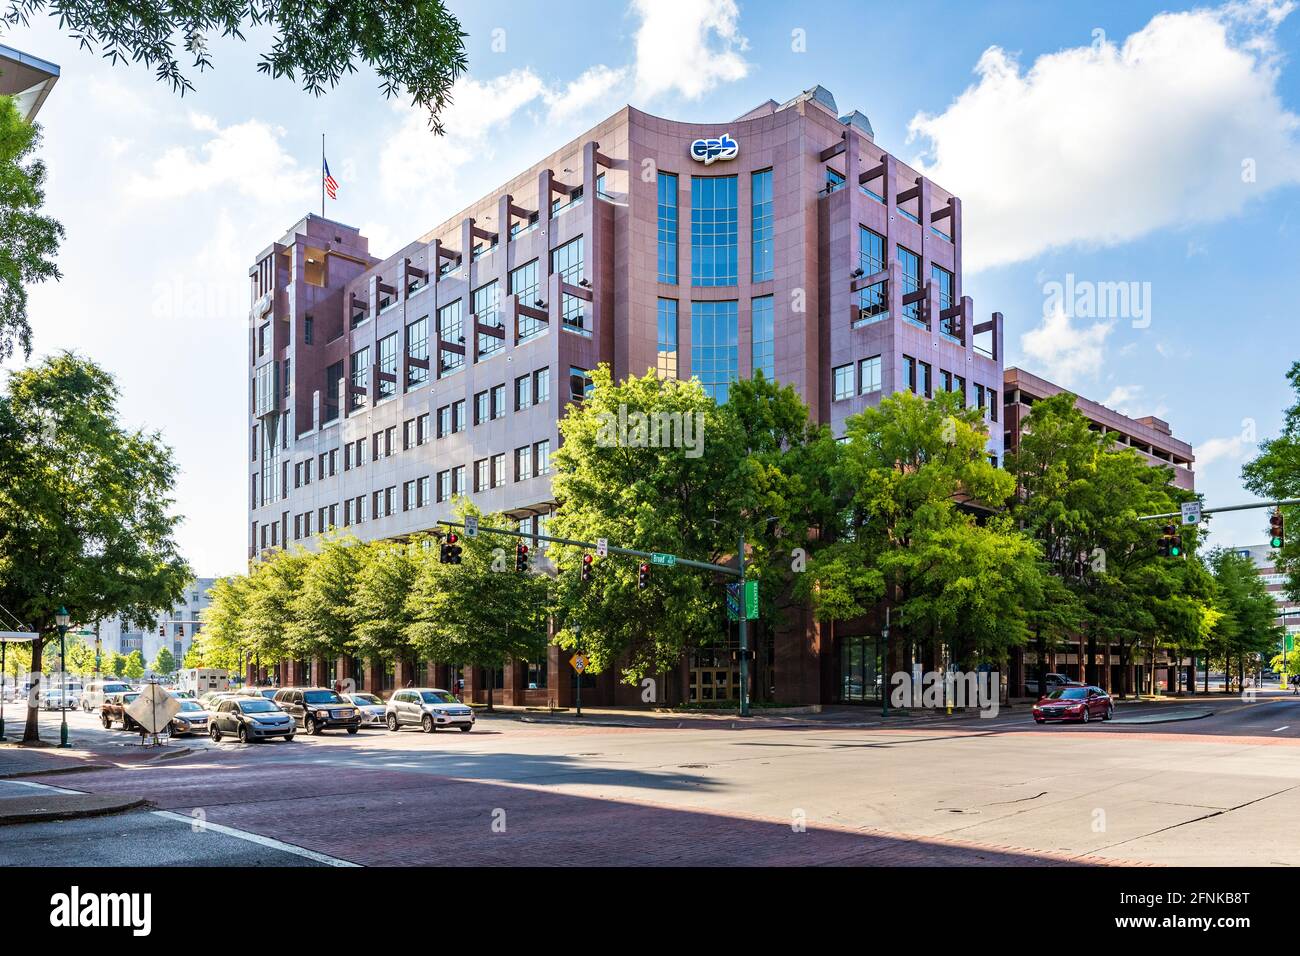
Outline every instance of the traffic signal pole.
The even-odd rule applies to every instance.
[[[1274,508],[1300,505],[1300,499],[1288,499],[1284,500],[1255,502],[1244,504],[1201,509],[1200,515],[1248,510],[1263,508]],[[1181,518],[1182,512],[1175,512],[1141,516],[1136,520],[1143,521],[1160,520],[1172,518]]]

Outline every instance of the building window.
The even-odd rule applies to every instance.
[[[550,446],[549,439],[545,439],[534,444],[533,449],[533,455],[535,470],[534,472],[535,476],[543,476],[549,474],[549,452]]]
[[[490,391],[491,399],[491,418],[496,419],[504,417],[506,413],[506,398],[505,385],[501,384],[493,387]]]
[[[323,410],[323,421],[327,422],[334,421],[338,417],[340,405],[340,384],[344,374],[343,362],[339,361],[330,365],[326,371],[325,380],[325,406]]]
[[[532,448],[528,445],[515,449],[515,481],[522,481],[532,477]]]
[[[584,277],[583,244],[583,237],[579,236],[560,247],[552,251],[552,271],[559,274],[562,280],[571,285],[578,285]],[[561,318],[565,326],[577,330],[585,330],[585,301],[573,295],[563,294],[561,300]]]
[[[659,298],[657,309],[657,350],[656,369],[659,379],[678,378],[678,303],[676,299]]]
[[[770,295],[753,299],[751,305],[752,375],[756,375],[760,370],[768,381],[774,381],[774,297]]]
[[[418,479],[417,490],[417,507],[423,507],[429,503],[430,497],[430,484],[431,480],[430,476],[424,476]]]
[[[657,278],[660,283],[676,284],[678,280],[678,179],[676,174],[659,171],[657,175],[657,229],[658,259]]]
[[[920,278],[920,256],[902,246],[898,246],[898,255],[902,271],[902,294],[906,296],[919,291],[921,287]],[[923,302],[917,301],[902,306],[902,314],[905,319],[924,328],[928,328],[923,318]]]
[[[452,372],[463,367],[465,358],[463,353],[443,348],[443,342],[463,346],[465,341],[461,299],[459,299],[439,309],[437,322],[439,343],[439,374]]]
[[[473,310],[478,324],[487,326],[500,327],[500,319],[499,306],[500,300],[498,283],[494,280],[473,291]],[[504,337],[498,337],[487,333],[477,332],[478,352],[480,357],[492,354],[504,347]]]
[[[402,511],[408,511],[413,509],[417,506],[417,488],[415,479],[403,482]]]
[[[883,320],[888,314],[888,280],[882,280],[857,290],[858,311],[853,323],[855,327]],[[885,237],[861,225],[859,231],[859,267],[864,277],[879,274],[887,269]]]
[[[423,413],[416,418],[416,445],[422,445],[428,440],[429,432],[429,413]]]
[[[452,494],[457,495],[464,494],[466,485],[466,469],[464,465],[459,465],[452,468]]]
[[[903,384],[905,388],[916,394],[916,359],[907,355],[903,355]]]
[[[752,281],[757,282],[772,280],[774,272],[774,234],[772,190],[773,186],[772,169],[751,174],[752,204]]]
[[[441,406],[437,411],[436,437],[441,439],[452,433],[451,422],[451,406]]]
[[[475,394],[474,398],[475,402],[474,423],[477,425],[487,422],[490,418],[490,396],[488,391],[484,390]]]
[[[840,401],[851,397],[855,394],[854,385],[854,371],[852,363],[833,368],[833,400]]]
[[[509,291],[517,297],[519,304],[534,308],[543,308],[544,304],[539,295],[539,281],[538,260],[534,260],[509,272]],[[518,317],[518,337],[521,342],[546,330],[547,323],[521,313]]]
[[[582,401],[592,390],[594,386],[589,370],[574,366],[570,366],[570,400],[575,401]]]
[[[878,355],[860,360],[859,365],[859,394],[869,394],[881,390],[881,356]]]
[[[959,329],[959,325],[955,317],[944,319],[941,312],[953,306],[954,286],[954,278],[953,273],[937,265],[932,264],[932,282],[937,290],[938,306],[941,313],[939,323],[939,330],[943,335],[956,340]]]
[[[436,501],[440,503],[448,500],[451,496],[450,479],[450,470],[443,470],[437,474],[436,497]]]
[[[698,301],[692,303],[691,323],[692,329],[692,372],[701,382],[706,392],[719,404],[727,402],[730,382],[736,378],[738,367],[738,313],[736,300]]]
[[[860,249],[859,254],[859,267],[863,272],[864,276],[869,276],[886,270],[885,237],[864,226],[859,226]]]
[[[474,465],[475,469],[474,490],[476,492],[486,491],[490,485],[490,460],[486,458],[475,461]]]
[[[349,399],[349,410],[354,410],[366,406],[368,400],[370,347],[363,347],[350,355],[350,380],[352,389]]]
[[[403,422],[403,451],[408,450],[417,444],[417,428],[416,419],[410,419]]]
[[[842,188],[845,183],[846,179],[844,175],[827,166],[826,171],[825,190],[828,195]]]
[[[409,390],[427,383],[430,374],[427,365],[429,356],[428,341],[428,317],[425,316],[407,325],[406,332],[407,352],[408,358],[425,364],[421,366],[408,362],[406,378],[406,386]]]
[[[308,315],[304,319],[304,344],[308,345],[313,344],[314,334],[314,320],[312,316]]]
[[[738,264],[737,243],[738,237],[737,176],[701,177],[692,177],[692,285],[697,286],[724,286],[737,284]]]
[[[545,367],[534,372],[534,404],[543,404],[550,400],[549,382],[550,384],[549,367]]]
[[[514,402],[516,412],[526,409],[532,405],[532,386],[533,378],[531,373],[515,378],[515,395]]]
[[[922,362],[917,361],[917,394],[927,398],[932,397],[932,367],[930,363]]]
[[[397,333],[392,333],[379,340],[377,344],[378,358],[378,378],[377,383],[378,397],[382,399],[394,396],[397,390],[397,359],[398,337]]]
[[[452,408],[452,424],[454,432],[462,432],[466,431],[468,424],[466,412],[466,399],[461,399],[453,403]]]

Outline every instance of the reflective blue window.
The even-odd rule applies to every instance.
[[[658,282],[673,284],[678,283],[678,178],[676,174],[659,172],[657,176],[658,199],[657,204],[658,274]]]
[[[902,293],[905,296],[920,290],[920,256],[902,246],[898,246],[898,255],[902,270]],[[902,309],[903,317],[912,323],[926,327],[922,317],[922,303],[918,301],[904,305]]]
[[[758,282],[772,279],[774,270],[772,170],[753,173],[751,178],[752,198],[752,281]]]
[[[755,375],[760,369],[768,381],[774,380],[774,297],[769,295],[753,299],[751,315],[752,343],[752,368]]]
[[[738,262],[737,245],[738,237],[737,180],[735,176],[722,177],[692,177],[692,284],[696,286],[724,286],[737,284]]]
[[[657,310],[657,357],[656,370],[659,378],[678,378],[678,303],[676,299],[659,298]]]
[[[730,382],[736,378],[738,369],[738,309],[736,300],[723,301],[693,301],[691,308],[692,342],[692,373],[702,383],[706,392],[720,404],[727,402]]]

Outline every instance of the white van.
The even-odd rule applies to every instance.
[[[105,697],[118,693],[130,692],[132,688],[126,681],[118,678],[105,678],[91,680],[86,684],[85,691],[81,696],[81,709],[86,712],[98,712],[102,707]]]

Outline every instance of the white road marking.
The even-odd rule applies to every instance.
[[[360,864],[334,857],[257,834],[204,820],[198,825],[204,830],[208,830],[292,854],[331,866],[351,868],[360,866]],[[154,815],[193,826],[196,822],[194,817],[171,811],[153,811]]]
[[[33,788],[63,794],[82,794],[85,792],[75,790],[62,788],[39,783],[20,780],[9,779],[4,781],[4,783]]]
[[[1290,725],[1285,725],[1276,729],[1272,732],[1280,732],[1289,729]]]

